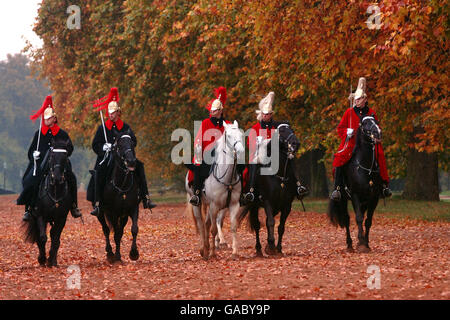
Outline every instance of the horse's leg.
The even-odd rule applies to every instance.
[[[261,251],[262,246],[261,246],[259,233],[261,225],[260,224],[258,216],[258,207],[254,206],[250,209],[250,221],[251,225],[255,232],[256,238],[256,243],[255,247],[256,251],[256,255],[259,257],[263,257],[262,250]]]
[[[268,237],[267,238],[268,243],[267,244],[265,250],[266,254],[271,255],[275,255],[276,253],[274,231],[275,222],[273,209],[268,201],[265,201],[265,205],[264,206],[266,214],[266,224]]]
[[[217,220],[218,208],[213,204],[211,204],[209,210],[209,215],[208,213],[209,221],[207,218],[206,230],[208,237],[208,241],[209,239],[209,231],[211,227],[211,236],[212,234],[211,241],[211,251],[209,256],[212,257],[216,257],[216,248],[215,239],[218,231],[217,224]]]
[[[238,216],[240,207],[239,202],[236,202],[235,204],[230,207],[230,227],[232,235],[232,258],[234,259],[238,258],[238,241],[237,237],[238,221]]]
[[[358,241],[357,250],[360,252],[368,252],[368,249],[365,243],[363,224],[364,218],[364,211],[362,211],[362,205],[360,200],[357,194],[352,194],[352,202],[355,212],[356,221],[358,228]]]
[[[127,222],[128,218],[128,216],[121,217],[121,216],[116,218],[116,220],[114,224],[114,239],[116,247],[114,258],[114,261],[120,262],[121,260],[121,255],[120,251],[121,241],[123,234],[124,228]]]
[[[197,225],[197,229],[200,235],[200,253],[203,258],[204,259],[208,259],[208,253],[207,244],[207,240],[205,228],[205,221],[204,221],[202,212],[204,209],[206,205],[202,202],[200,206],[192,206],[193,214]],[[190,204],[187,205],[191,206]]]
[[[365,221],[366,232],[365,235],[365,239],[368,250],[370,251],[369,242],[369,233],[372,223],[372,221],[373,215],[378,203],[379,198],[377,198],[372,201],[369,202],[366,220]]]
[[[49,254],[49,258],[47,262],[47,266],[50,267],[57,266],[57,256],[58,250],[60,246],[60,240],[61,234],[66,222],[67,214],[66,216],[62,218],[58,221],[55,221],[54,225],[51,227],[50,234],[51,242],[51,246]]]
[[[139,256],[139,253],[137,248],[137,244],[136,242],[139,229],[138,227],[138,223],[139,207],[136,207],[136,208],[131,216],[132,224],[131,229],[132,237],[133,237],[131,249],[129,255],[130,259],[136,261],[134,260],[138,260]]]
[[[217,248],[227,248],[228,246],[222,230],[223,226],[223,222],[225,217],[226,209],[222,209],[224,210],[219,211],[217,219],[217,224],[218,234],[215,239]]]
[[[339,205],[339,206],[343,206],[342,207],[338,209],[341,210],[346,213],[345,220],[346,237],[347,249],[348,252],[354,252],[354,250],[352,244],[352,240],[350,230],[350,217],[348,213],[348,200],[346,199],[341,199]]]
[[[39,247],[39,252],[38,261],[41,266],[45,266],[46,260],[46,252],[45,247],[47,239],[46,230],[46,225],[47,225],[42,216],[41,215],[37,217],[37,224],[39,232],[39,237],[37,241],[38,249]]]
[[[278,239],[277,250],[278,254],[282,255],[282,239],[285,229],[285,223],[287,218],[290,213],[291,209],[291,204],[289,204],[281,210],[280,223],[279,221],[278,232]]]
[[[110,229],[107,224],[105,218],[105,214],[103,210],[100,210],[100,212],[98,216],[98,219],[102,227],[102,228],[105,238],[106,245],[105,250],[107,254],[107,259],[111,264],[114,260],[114,255],[112,249],[112,248],[109,237],[110,233]]]

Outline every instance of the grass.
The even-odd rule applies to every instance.
[[[382,199],[380,199],[375,214],[389,218],[404,219],[409,219],[429,221],[439,221],[450,222],[450,202],[441,201],[437,202],[423,201],[413,201],[400,199],[399,196],[395,196],[391,199],[386,199],[386,207]],[[306,210],[321,213],[327,213],[328,199],[305,199],[304,202]],[[299,201],[295,201],[292,207],[296,210],[303,210],[303,209]],[[351,203],[349,203],[349,211],[354,212]]]
[[[395,194],[392,198],[386,200],[386,206],[381,198],[379,202],[375,214],[389,218],[422,220],[427,221],[439,221],[450,222],[450,202],[441,201],[437,202],[404,200],[400,198],[400,195]],[[152,200],[157,203],[186,203],[186,197],[185,193],[168,192],[163,195],[155,194],[152,195]],[[327,213],[328,199],[317,199],[305,198],[304,203],[305,207],[308,212]],[[303,211],[301,203],[296,199],[293,204],[293,210],[299,211]],[[353,213],[353,208],[350,202],[349,205],[349,210]]]

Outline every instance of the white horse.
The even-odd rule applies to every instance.
[[[241,184],[239,176],[237,172],[237,160],[242,156],[245,151],[243,143],[243,132],[238,128],[238,124],[235,120],[233,124],[223,124],[225,129],[221,137],[216,141],[215,160],[210,175],[205,181],[205,188],[201,195],[201,202],[200,206],[193,206],[188,202],[188,210],[192,212],[195,219],[196,227],[200,235],[200,254],[206,260],[210,257],[215,257],[215,251],[221,239],[220,243],[224,242],[224,238],[221,230],[225,210],[229,208],[232,238],[232,257],[237,258],[237,239],[238,217],[240,205],[239,200],[241,192]],[[185,187],[188,194],[188,199],[193,195],[193,191],[188,184],[188,177],[186,174]],[[210,248],[209,237],[210,230],[212,235],[211,248],[211,252],[209,252]],[[203,218],[202,211],[207,212],[205,222]],[[219,213],[220,219],[217,219]]]

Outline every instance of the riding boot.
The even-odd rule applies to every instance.
[[[191,198],[189,202],[193,205],[195,206],[199,206],[201,202],[201,191],[202,185],[200,167],[197,167],[193,170],[192,170],[194,177],[193,182],[193,186],[194,194]]]
[[[335,189],[332,193],[330,197],[331,200],[336,201],[340,201],[341,197],[341,193],[340,191],[341,187],[343,184],[342,167],[336,167],[335,170]]]
[[[92,202],[93,209],[94,210],[90,212],[91,215],[96,216],[98,217],[100,210],[98,201],[99,197],[98,186],[99,181],[98,180],[98,171],[96,170],[89,170],[92,175],[91,179],[88,186],[87,195],[87,200]]]
[[[384,198],[388,198],[392,196],[392,193],[389,187],[389,186],[388,182],[384,182],[382,186],[382,197]]]
[[[147,183],[146,179],[144,166],[142,162],[138,160],[137,161],[137,172],[139,180],[140,197],[141,197],[144,209],[152,209],[156,207],[157,205],[153,203],[152,202],[149,195]]]
[[[74,218],[79,218],[82,216],[81,212],[78,208],[77,203],[78,203],[77,198],[77,184],[75,175],[71,171],[69,174],[69,181],[68,181],[71,194],[73,202],[70,210],[71,214]]]
[[[300,200],[302,200],[305,196],[309,194],[309,191],[306,186],[302,185],[299,178],[298,177],[295,163],[295,159],[294,158],[291,162],[292,168],[296,181],[296,188],[297,198]]]
[[[31,220],[32,215],[31,213],[31,209],[29,205],[26,205],[25,208],[25,212],[23,217],[22,220],[26,222]]]
[[[255,200],[254,187],[256,174],[258,167],[258,165],[256,164],[249,164],[248,169],[249,167],[249,192],[246,193],[244,197],[245,201],[249,202],[253,202]]]

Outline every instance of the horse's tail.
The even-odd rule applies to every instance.
[[[252,225],[252,221],[254,221],[253,216],[255,213],[253,212],[256,212],[256,219],[258,219],[258,210],[250,210],[252,209],[248,206],[245,206],[240,213],[238,217],[238,226],[240,226],[243,220],[247,217],[247,227],[249,232],[251,233],[255,232],[255,228],[253,224]],[[251,212],[250,213],[250,214],[247,213]]]
[[[29,221],[23,221],[21,227],[23,231],[24,241],[32,244],[37,243],[37,242],[39,238],[39,229],[37,224],[37,220],[33,217],[31,217]]]
[[[331,223],[332,224],[337,227],[338,226],[342,228],[346,227],[349,223],[349,216],[347,204],[347,199],[343,198],[340,199],[342,200],[337,201],[329,200],[328,211],[327,213]]]
[[[194,214],[192,203],[191,205],[189,201],[190,199],[189,194],[186,195],[187,197],[186,209],[185,213],[187,216],[191,216],[193,220],[196,229],[196,233],[199,234],[199,232],[198,228]]]

